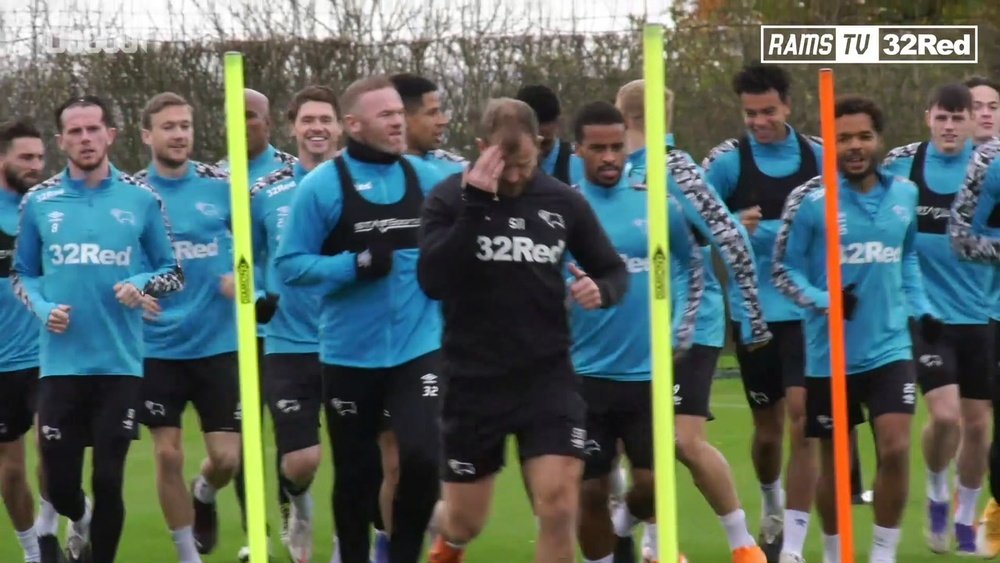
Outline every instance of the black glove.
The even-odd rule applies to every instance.
[[[921,337],[924,342],[930,344],[936,343],[940,338],[944,329],[944,323],[940,320],[928,314],[924,314],[920,319],[920,325]]]
[[[372,280],[381,278],[387,276],[392,269],[393,247],[388,241],[372,241],[365,250],[357,254],[355,258],[356,273],[358,278]]]
[[[255,303],[255,312],[257,321],[262,324],[265,324],[269,322],[277,311],[279,298],[280,296],[276,294],[267,293],[262,297],[258,298]]]
[[[852,283],[843,288],[842,295],[843,313],[844,319],[849,321],[852,320],[858,303],[858,298],[855,294],[856,284]]]

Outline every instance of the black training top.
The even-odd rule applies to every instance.
[[[519,198],[495,197],[474,187],[462,188],[460,175],[451,176],[430,192],[423,208],[418,273],[420,285],[429,297],[442,301],[444,320],[443,352],[445,372],[449,377],[489,376],[542,367],[544,363],[568,357],[570,342],[567,314],[566,251],[599,286],[604,308],[616,304],[629,286],[626,267],[582,195],[547,175],[537,172]]]

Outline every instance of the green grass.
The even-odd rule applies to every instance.
[[[150,440],[146,434],[142,441],[135,443],[129,456],[126,483],[126,523],[118,561],[125,563],[169,563],[177,560],[158,505]],[[535,524],[524,496],[519,471],[512,465],[501,475],[490,521],[482,536],[470,547],[467,562],[531,562]],[[740,495],[750,519],[751,532],[756,533],[760,498],[749,456],[750,418],[738,379],[723,379],[714,384],[712,409],[717,419],[709,425],[709,439],[723,452],[732,465]],[[718,563],[728,561],[728,551],[721,527],[683,468],[678,469],[678,506],[682,508],[679,533],[681,549],[693,563]],[[898,561],[909,563],[934,562],[951,559],[932,555],[925,547],[922,535],[924,492],[924,474],[918,446],[911,453],[911,486]],[[324,463],[313,489],[316,500],[315,534],[316,550],[314,561],[321,563],[329,561],[331,548],[332,518],[329,506],[332,472],[328,447],[324,452]],[[235,496],[230,487],[220,493],[221,536],[217,551],[204,558],[205,563],[232,562],[243,542]],[[854,511],[857,561],[866,561],[871,539],[871,507],[856,507]],[[204,451],[192,411],[186,418],[187,477],[194,475]],[[21,560],[20,550],[5,512],[0,517],[0,561],[13,563]],[[821,561],[821,539],[816,516],[807,543],[806,559],[815,562]],[[870,483],[875,468],[870,435],[865,430],[862,434],[862,453],[866,481]],[[272,528],[276,528],[277,512],[272,474],[267,498]],[[918,444],[919,430],[926,416],[920,404],[913,432],[914,444]],[[272,444],[266,450],[268,470],[272,467],[275,450]],[[276,539],[272,538],[276,555],[283,556]]]

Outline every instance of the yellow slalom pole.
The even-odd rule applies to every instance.
[[[647,159],[647,215],[650,267],[652,379],[656,516],[659,541],[658,560],[665,563],[678,561],[675,464],[675,443],[670,286],[665,135],[665,83],[664,28],[659,25],[646,25],[643,33]]]
[[[226,52],[224,60],[224,68],[228,154],[230,169],[234,268],[237,294],[236,304],[242,421],[243,457],[245,480],[247,523],[251,563],[266,563],[268,559],[265,511],[261,420],[258,358],[255,310],[255,290],[249,194],[244,91],[243,56],[238,52]]]

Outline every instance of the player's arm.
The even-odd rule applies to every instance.
[[[696,320],[704,289],[704,268],[701,249],[696,245],[688,224],[675,200],[668,198],[668,204],[670,253],[678,262],[687,268],[686,293],[683,307],[676,307],[673,312],[674,316],[673,323],[677,348],[682,351],[690,348],[694,336]]]
[[[325,182],[328,176],[310,174],[296,187],[291,206],[290,216],[296,219],[286,222],[275,258],[276,269],[286,284],[294,286],[320,286],[327,294],[339,291],[357,280],[356,253],[345,252],[332,256],[321,255],[323,242],[339,221],[342,208],[342,199],[339,188],[334,195],[329,193],[333,187]]]
[[[255,190],[251,192],[251,225],[252,247],[254,259],[254,274],[256,280],[263,280],[267,270],[268,252],[268,234],[264,219],[263,197],[255,197],[259,192],[255,186]],[[268,323],[277,311],[279,298],[278,294],[268,293],[262,288],[262,284],[256,283],[255,300],[256,317],[259,323]]]
[[[462,276],[464,265],[474,258],[478,251],[477,234],[480,225],[484,222],[488,208],[493,202],[493,195],[472,187],[462,188],[460,196],[456,197],[454,183],[462,180],[454,179],[435,188],[427,198],[422,209],[418,266],[418,281],[425,294],[432,299],[442,300]]]
[[[440,184],[446,180],[451,174],[441,171],[436,167],[430,165],[419,158],[408,156],[404,156],[413,166],[418,175],[420,187],[423,193],[425,198]]]
[[[145,214],[145,225],[140,239],[145,257],[151,271],[137,274],[121,281],[140,290],[143,294],[158,298],[183,289],[184,285],[184,277],[180,264],[176,258],[173,246],[173,236],[163,202],[154,192],[150,192],[154,195],[149,204],[151,208]]]
[[[815,191],[822,189],[822,177],[818,176],[793,191],[786,200],[781,217],[782,223],[777,234],[773,254],[772,279],[776,288],[800,307],[816,310],[826,310],[829,306],[829,296],[826,290],[812,285],[805,274],[808,258],[818,224],[813,207],[808,200]]]
[[[952,248],[961,259],[994,264],[1000,264],[1000,240],[985,234],[976,234],[973,230],[972,224],[984,191],[995,196],[986,200],[1000,201],[996,196],[1000,194],[1000,140],[995,140],[984,144],[977,148],[968,166],[964,183],[952,205],[948,227],[948,232]]]
[[[881,163],[881,167],[885,173],[891,176],[899,176],[905,178],[910,176],[914,156],[920,144],[916,142],[894,148],[888,152]]]
[[[917,231],[917,223],[916,210],[914,209],[913,215],[904,238],[902,249],[902,278],[903,288],[913,317],[920,319],[928,315],[934,318],[940,318],[940,314],[934,309],[928,297],[923,281],[923,277],[920,269],[918,255],[915,246]]]
[[[745,344],[768,342],[772,336],[764,319],[757,291],[759,284],[750,243],[745,230],[732,217],[713,186],[707,182],[696,164],[683,151],[671,151],[668,155],[669,188],[685,211],[685,216],[698,231],[718,249],[732,278],[737,285],[743,298],[743,305],[738,317],[749,319],[751,332],[750,339]]]
[[[41,289],[41,279],[43,272],[41,261],[43,251],[40,234],[32,208],[32,196],[29,194],[24,197],[20,206],[19,231],[16,239],[13,266],[10,278],[13,290],[17,296],[41,322],[46,322],[56,305],[46,300]]]
[[[579,267],[596,285],[600,295],[600,308],[608,308],[617,304],[628,289],[629,279],[627,268],[621,257],[611,242],[588,202],[577,191],[570,191],[574,215],[568,235],[567,248],[576,259]],[[579,273],[573,273],[579,278]]]
[[[701,165],[704,172],[706,181],[712,186],[723,200],[727,199],[738,184],[739,174],[738,139],[727,139],[709,151],[708,155],[703,160]]]

